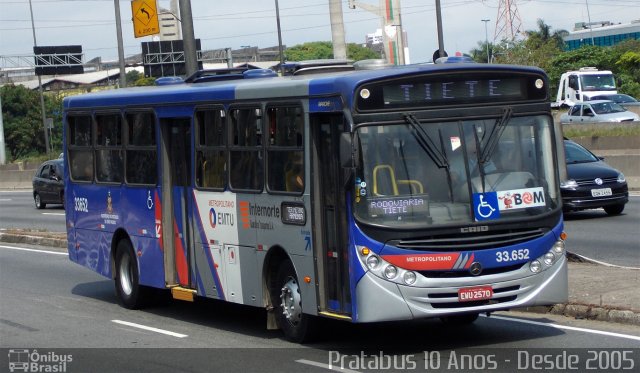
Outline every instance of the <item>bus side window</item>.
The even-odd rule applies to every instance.
[[[69,164],[70,176],[73,181],[82,181],[89,182],[93,181],[94,167],[94,153],[91,146],[92,130],[92,119],[90,115],[69,115],[67,118],[67,131],[68,153],[66,158]]]
[[[196,125],[196,183],[198,187],[209,188],[220,190],[224,190],[226,183],[226,161],[225,120],[226,118],[224,109],[206,109],[198,110],[195,117]]]
[[[267,117],[269,118],[267,150],[267,185],[269,191],[276,192],[303,193],[304,189],[304,162],[303,131],[304,121],[302,108],[298,106],[286,106],[282,107],[271,107],[267,109]]]
[[[126,119],[128,131],[128,142],[126,145],[126,182],[131,184],[150,185],[157,185],[157,158],[155,122],[155,117],[152,112],[132,112],[126,114]]]
[[[98,114],[95,116],[96,128],[95,150],[96,164],[96,180],[100,182],[119,183],[123,182],[124,167],[123,160],[122,137],[122,119],[120,113],[110,113],[108,114]]]
[[[236,190],[246,190],[258,192],[263,190],[263,174],[262,125],[262,111],[258,108],[231,109],[231,124],[230,128],[232,132],[231,138],[233,142],[230,146],[230,188]]]

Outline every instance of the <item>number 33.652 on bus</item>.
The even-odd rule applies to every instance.
[[[304,341],[311,336],[318,317],[326,317],[358,323],[437,317],[454,322],[473,322],[480,313],[526,306],[553,304],[567,300],[567,278],[558,166],[560,132],[555,129],[549,110],[546,74],[534,68],[453,63],[337,72],[278,77],[266,70],[229,71],[227,75],[199,73],[184,81],[174,79],[158,86],[101,92],[65,98],[65,177],[69,259],[114,280],[119,299],[126,308],[139,308],[149,297],[149,288],[168,288],[177,299],[192,300],[196,295],[267,309],[269,327],[278,326],[291,341]]]

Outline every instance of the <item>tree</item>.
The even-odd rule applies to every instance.
[[[2,103],[2,111],[5,134],[5,142],[12,161],[28,156],[46,153],[39,93],[31,90],[21,85],[11,85],[0,86],[0,92]],[[45,95],[45,117],[53,119],[53,127],[50,140],[55,152],[62,150],[62,98],[57,95]]]
[[[511,42],[503,41],[500,45],[496,47],[496,62],[523,65],[536,66],[546,70],[551,67],[550,62],[553,57],[562,53],[563,43],[562,37],[568,33],[564,30],[557,30],[551,33],[551,27],[538,18],[538,29],[525,31],[524,34],[526,38],[520,41]]]
[[[144,78],[143,74],[142,74],[136,70],[130,70],[125,74],[127,86],[135,85],[134,84],[135,82],[141,78]]]
[[[316,42],[310,42],[294,46],[286,49],[285,54],[285,59],[288,61],[297,61],[321,59],[333,59],[333,50],[332,43],[328,41],[318,41]],[[347,46],[347,58],[356,61],[367,59],[373,59],[380,58],[380,55],[376,52],[370,49],[355,43],[349,43]]]
[[[494,56],[494,52],[495,47],[492,43],[483,41],[478,41],[478,46],[470,51],[470,55],[475,62],[482,63],[487,63],[489,56]],[[489,55],[487,55],[487,47],[488,45]]]

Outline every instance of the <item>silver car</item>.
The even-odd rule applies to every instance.
[[[627,110],[619,104],[609,100],[596,100],[581,103],[577,103],[566,113],[561,115],[560,122],[564,124],[576,124],[602,122],[616,122],[639,121],[640,117],[636,114]]]

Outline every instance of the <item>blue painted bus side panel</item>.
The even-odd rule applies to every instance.
[[[121,201],[123,220],[121,228],[125,230],[130,239],[137,257],[140,276],[139,281],[143,285],[161,288],[165,287],[164,268],[164,254],[161,247],[161,237],[160,220],[162,207],[160,202],[161,188],[151,187],[123,187],[123,193],[124,197]]]
[[[68,200],[68,248],[71,260],[87,267],[106,277],[112,278],[111,265],[112,257],[111,252],[113,236],[116,230],[123,229],[131,240],[138,262],[141,285],[164,287],[164,261],[157,229],[156,210],[161,208],[158,197],[158,191],[154,188],[128,187],[117,185],[68,184],[67,196]]]

